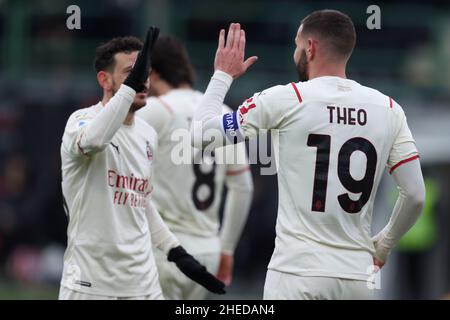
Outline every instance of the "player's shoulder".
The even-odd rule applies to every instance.
[[[291,105],[288,103],[286,104],[285,102],[294,102],[296,103],[301,102],[301,97],[299,96],[298,89],[295,83],[292,82],[284,85],[276,85],[268,88],[260,92],[255,93],[251,99],[257,98],[256,99],[264,102],[269,104],[284,105]]]
[[[94,118],[101,108],[100,103],[96,104],[98,105],[95,105],[85,108],[78,109],[73,112],[69,117],[68,122],[67,120],[67,125],[74,124],[72,123],[78,122],[80,126],[84,124],[84,122],[89,121],[89,120]]]
[[[377,105],[383,108],[386,108],[392,111],[396,115],[400,115],[404,114],[402,106],[395,101],[394,98],[374,88],[363,85],[358,83],[358,95],[362,101],[370,101],[372,104]]]
[[[147,99],[146,106],[137,111],[138,114],[145,115],[145,114],[154,112],[159,110],[163,110],[169,113],[169,114],[173,113],[173,111],[169,104],[164,100],[164,96],[154,97],[156,96],[152,96]]]
[[[149,134],[153,136],[156,136],[157,134],[156,130],[149,124],[143,119],[137,116],[135,118],[135,124],[138,128],[139,132],[144,132],[146,135]]]
[[[284,85],[276,85],[268,88],[256,94],[259,96],[264,97],[278,97],[282,96],[291,95],[295,93],[294,86],[296,85],[292,82]]]

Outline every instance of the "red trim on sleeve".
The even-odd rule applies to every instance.
[[[293,87],[298,99],[301,104],[302,102],[302,98],[297,87],[294,82],[291,82],[292,87]]]
[[[406,159],[399,162],[393,166],[391,168],[389,172],[390,174],[397,168],[403,164],[407,163],[408,162],[412,161],[419,158],[419,155],[416,155]]]
[[[391,109],[393,108],[393,101],[391,97],[389,97],[390,110]]]
[[[161,98],[157,97],[156,99],[166,108],[171,115],[174,115],[174,111],[172,109],[169,104],[168,104],[163,100]]]
[[[226,174],[228,176],[233,176],[241,174],[250,170],[250,168],[248,165],[247,167],[240,170],[234,171],[227,171]]]

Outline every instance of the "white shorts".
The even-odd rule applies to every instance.
[[[105,296],[88,294],[75,291],[62,286],[61,285],[59,295],[59,300],[164,300],[164,297],[161,291],[158,291],[152,294],[143,296],[127,297],[121,297]]]
[[[155,259],[158,270],[161,288],[165,298],[171,300],[204,300],[209,292],[202,286],[190,279],[179,270],[175,263],[168,261],[166,255],[159,250],[155,249],[154,252]],[[193,255],[199,262],[205,266],[208,271],[214,275],[217,274],[219,266],[220,253],[214,253],[208,254]]]
[[[264,292],[264,300],[370,300],[374,299],[374,290],[370,289],[366,281],[326,277],[314,277],[310,276],[306,277],[276,271],[272,270],[268,270],[265,283]]]

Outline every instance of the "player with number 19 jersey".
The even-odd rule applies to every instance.
[[[417,158],[418,154],[402,108],[389,97],[373,89],[363,86],[352,80],[331,76],[323,76],[308,81],[273,87],[255,95],[243,103],[235,114],[225,115],[223,119],[236,119],[232,121],[223,121],[224,134],[229,137],[230,133],[250,137],[257,135],[259,129],[275,129],[274,149],[279,160],[278,167],[279,202],[275,248],[268,269],[303,276],[314,276],[361,280],[367,280],[375,250],[370,234],[372,214],[375,195],[386,165],[392,171],[400,164]]]

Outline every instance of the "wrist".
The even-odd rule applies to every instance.
[[[120,87],[118,91],[117,92],[124,94],[132,99],[134,99],[135,95],[136,95],[136,91],[131,87],[123,83]]]
[[[168,253],[167,258],[168,256],[168,261],[175,262],[180,258],[187,255],[187,253],[185,249],[183,247],[179,245],[169,250]]]
[[[224,255],[232,257],[234,256],[234,252],[232,250],[222,249],[221,251],[221,255]]]
[[[375,252],[374,257],[384,263],[387,259],[393,247],[393,244],[389,241],[388,240],[383,233],[381,233],[376,237],[376,241],[374,243],[375,248]]]
[[[230,87],[233,81],[233,77],[229,74],[223,71],[219,70],[215,70],[214,75],[213,73],[212,79],[215,79],[221,81],[226,84],[228,88]]]

